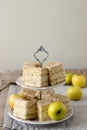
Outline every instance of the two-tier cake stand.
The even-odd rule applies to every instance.
[[[68,113],[66,115],[62,120],[54,121],[56,120],[45,121],[31,120],[26,120],[20,119],[14,116],[13,115],[13,111],[12,110],[8,110],[8,114],[9,116],[17,121],[28,124],[36,125],[40,125],[51,124],[62,122],[70,118],[73,114],[73,110],[71,109],[72,110]],[[44,87],[40,88],[36,87],[38,88],[34,87],[29,87],[31,86],[28,87],[24,85],[22,78],[22,76],[21,76],[17,78],[16,83],[17,85],[23,88],[26,88],[34,90],[40,91],[40,98],[41,100],[42,91],[45,90],[58,87],[61,86],[63,86],[65,82],[64,81],[56,85],[52,86]],[[46,60],[49,55],[49,53],[41,46],[34,54],[35,59],[39,62],[42,67],[43,62],[46,61]],[[37,53],[41,52],[39,51],[46,53],[46,57],[42,60],[42,63],[37,56]]]

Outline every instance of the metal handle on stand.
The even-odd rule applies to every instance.
[[[43,47],[42,45],[38,50],[37,48],[37,50],[34,54],[35,59],[39,62],[42,67],[43,62],[48,58],[49,54]],[[42,61],[42,63],[36,55],[40,52],[41,52],[41,51],[46,53],[47,55]]]
[[[40,63],[41,67],[42,67],[43,62],[48,58],[49,54],[43,47],[44,46],[40,46],[39,50],[38,48],[37,50],[34,54],[35,59]],[[47,55],[42,61],[42,63],[36,55],[40,52],[41,52],[41,51],[46,53]],[[42,91],[40,91],[40,101],[42,96]]]

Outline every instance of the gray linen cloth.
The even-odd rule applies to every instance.
[[[8,104],[6,103],[5,111],[4,116],[4,122],[3,126],[5,130],[87,130],[87,89],[86,87],[83,91],[84,96],[83,96],[82,100],[74,102],[74,101],[71,102],[73,109],[73,116],[69,119],[60,123],[58,123],[47,125],[33,125],[21,123],[15,120],[8,116],[10,115],[7,114],[8,108]],[[20,87],[11,85],[9,89],[8,96],[13,93],[17,93],[20,89]],[[56,91],[62,94],[65,94],[65,92],[67,88],[67,86],[62,86],[62,88],[60,87],[57,88]]]

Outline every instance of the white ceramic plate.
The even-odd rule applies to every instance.
[[[14,116],[13,115],[13,111],[12,110],[8,110],[8,114],[9,116],[17,121],[18,121],[22,123],[30,124],[37,125],[43,125],[50,124],[59,123],[64,121],[70,118],[71,118],[72,114],[73,115],[73,111],[72,108],[70,112],[66,114],[65,118],[61,119],[63,120],[54,121],[56,120],[44,121],[30,120],[26,120],[20,119]]]
[[[35,90],[43,90],[52,88],[60,86],[63,86],[65,83],[65,81],[59,83],[59,84],[52,86],[45,87],[39,88],[35,87],[25,86],[23,83],[22,77],[21,75],[18,79],[17,77],[16,84],[22,87],[26,88],[30,89],[28,88]]]

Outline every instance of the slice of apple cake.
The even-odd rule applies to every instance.
[[[23,82],[25,86],[36,87],[44,87],[48,86],[48,69],[40,66],[39,63],[35,63],[34,62],[30,63],[24,63],[23,68]]]
[[[37,105],[37,112],[38,120],[41,121],[46,121],[51,120],[49,116],[48,115],[48,109],[49,105],[54,101],[42,100],[38,100]]]
[[[65,71],[62,64],[59,62],[54,62],[56,61],[52,62],[47,63],[49,64],[44,65],[46,69],[47,68],[49,72],[49,84],[51,85],[55,85],[63,81],[65,81]]]
[[[37,117],[37,106],[36,108],[37,104],[36,106],[37,100],[35,99],[30,100],[32,99],[29,100],[28,98],[28,100],[24,99],[16,99],[14,103],[14,107],[13,114],[14,116],[19,118],[22,119],[27,119],[25,120],[32,119],[36,119]]]
[[[33,98],[34,100],[35,96],[35,91],[28,88],[22,88],[19,93],[19,94],[23,95],[28,98]]]

